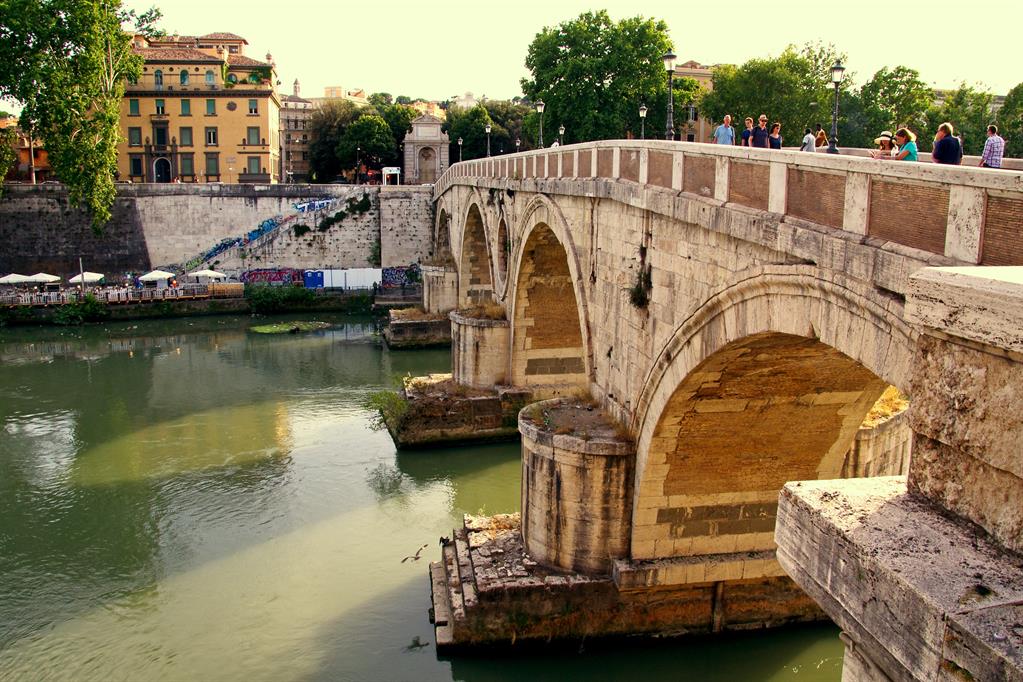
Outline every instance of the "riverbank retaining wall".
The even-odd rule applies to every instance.
[[[281,224],[274,235],[253,240],[247,258],[241,258],[237,249],[224,251],[217,266],[237,270],[254,267],[343,268],[404,266],[427,257],[431,249],[433,214],[431,187],[413,186],[281,185],[153,184],[119,185],[111,219],[98,236],[91,231],[89,215],[71,203],[63,184],[6,185],[0,203],[0,271],[30,274],[41,271],[63,276],[77,274],[79,256],[87,270],[114,276],[133,271],[140,273],[155,267],[187,265],[225,240],[243,237],[271,220]],[[321,210],[302,213],[294,206],[326,201]],[[319,229],[323,219],[344,210],[346,214],[325,229]],[[366,197],[370,206],[364,210],[350,210],[349,206]],[[299,235],[294,226],[304,223],[310,230]]]

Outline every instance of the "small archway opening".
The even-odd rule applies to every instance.
[[[465,307],[483,304],[494,300],[493,281],[490,264],[489,251],[482,216],[478,207],[474,204],[469,209],[463,234],[459,272],[459,307]]]
[[[171,166],[169,161],[165,158],[160,157],[154,163],[154,181],[158,183],[167,183],[171,182]]]
[[[632,559],[643,559],[774,550],[774,528],[779,490],[787,481],[841,478],[847,454],[867,413],[890,386],[857,361],[814,338],[764,331],[727,344],[696,365],[676,386],[659,414],[649,416],[657,419],[637,481],[635,510],[645,510],[634,519]]]
[[[512,337],[512,384],[521,386],[532,385],[587,386],[587,380],[584,344],[579,310],[566,250],[548,225],[541,223],[533,229],[524,245],[517,275]]]

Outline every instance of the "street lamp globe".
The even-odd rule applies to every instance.
[[[535,107],[538,114],[543,114],[545,107],[545,103],[541,100],[540,100],[535,103]]]
[[[674,70],[675,64],[677,57],[670,48],[669,50],[662,58],[664,64],[665,70],[670,72]]]
[[[641,104],[639,110],[639,114],[641,121],[641,139],[645,139],[645,117],[646,119],[648,109],[645,104]]]
[[[487,152],[486,156],[489,158],[491,155],[491,143],[490,136],[492,128],[490,123],[485,124],[485,132],[487,136]]]
[[[559,145],[563,145],[563,139],[565,131],[565,127],[563,124],[559,126]]]
[[[845,68],[837,58],[836,61],[831,68],[831,79],[833,84],[838,85],[843,81],[844,77]]]
[[[463,139],[464,138],[460,137],[457,139],[457,143],[459,147],[459,162],[463,161],[462,155],[462,151]]]
[[[673,78],[675,67],[676,55],[670,49],[662,58],[667,75],[667,86],[668,90],[666,124],[665,133],[665,139],[670,140],[674,140],[675,131],[674,126],[673,103]]]
[[[490,134],[492,129],[491,125],[489,123],[485,125],[485,132],[488,134]]]
[[[545,107],[543,100],[538,100],[535,104],[536,111],[540,115],[539,128],[539,133],[538,148],[544,148],[543,139],[543,115]]]

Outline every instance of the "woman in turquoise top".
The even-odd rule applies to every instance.
[[[895,134],[895,139],[899,147],[898,153],[891,158],[894,160],[918,161],[918,151],[915,134],[910,131],[906,128],[899,128]]]

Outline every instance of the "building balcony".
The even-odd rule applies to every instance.
[[[268,173],[246,173],[244,172],[239,174],[238,178],[238,182],[244,184],[271,184],[271,175]]]
[[[158,121],[169,121],[169,115],[165,113],[155,113],[150,115],[150,120],[155,122]]]
[[[255,147],[264,148],[268,146],[265,137],[258,143],[249,142],[249,141],[245,139],[241,139],[240,146],[246,148],[251,148]]]

